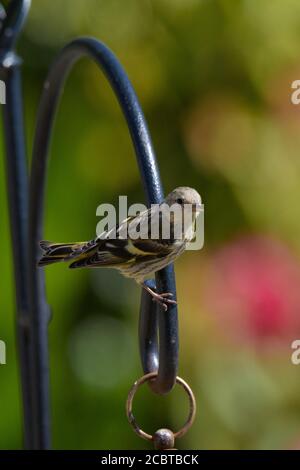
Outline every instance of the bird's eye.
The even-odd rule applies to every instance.
[[[183,200],[182,198],[177,198],[176,202],[181,205],[182,205],[184,201]]]

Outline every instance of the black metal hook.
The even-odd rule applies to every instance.
[[[37,268],[37,261],[40,254],[39,242],[42,238],[45,190],[48,153],[54,118],[64,82],[73,64],[83,56],[88,56],[96,62],[104,73],[116,95],[127,122],[134,146],[148,205],[152,203],[160,203],[163,199],[163,193],[155,157],[148,129],[138,100],[126,74],[116,57],[105,45],[93,38],[80,38],[73,41],[63,48],[52,66],[45,82],[38,113],[34,144],[30,185],[29,208],[29,278],[30,300],[30,319],[33,345],[34,381],[33,394],[36,410],[36,448],[44,448],[49,446],[49,418],[46,412],[49,408],[48,391],[48,365],[47,326],[49,318],[49,309],[46,301],[44,271]],[[144,372],[152,372],[158,370],[158,376],[152,388],[158,393],[168,393],[176,382],[178,354],[178,330],[176,305],[170,306],[167,313],[152,302],[148,293],[142,292],[140,330],[140,347]],[[173,267],[169,267],[156,274],[158,291],[172,292],[175,298],[176,293]],[[158,351],[157,325],[159,325],[159,349]]]

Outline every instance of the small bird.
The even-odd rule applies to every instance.
[[[43,266],[61,261],[70,262],[69,268],[94,267],[103,267],[116,268],[125,276],[133,279],[139,284],[167,311],[169,304],[176,304],[175,300],[170,299],[173,293],[157,293],[146,284],[145,280],[174,261],[186,248],[188,242],[192,241],[195,236],[195,223],[201,209],[201,198],[196,190],[188,187],[178,187],[171,192],[160,205],[156,205],[154,210],[150,208],[133,217],[128,217],[112,230],[104,232],[94,239],[86,242],[70,243],[54,243],[47,241],[41,241],[40,246],[44,252],[42,258],[38,261],[38,266]],[[133,235],[132,227],[139,230],[140,236]],[[185,217],[187,207],[189,210],[190,217]],[[167,238],[164,231],[167,227],[168,231]],[[151,237],[153,231],[157,234]],[[173,211],[174,207],[178,209]]]

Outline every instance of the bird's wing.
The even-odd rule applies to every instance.
[[[133,237],[129,231],[128,244],[128,250],[138,256],[164,256],[168,254],[172,251],[174,242],[172,227],[168,238],[164,238],[162,227],[164,221],[167,224],[171,222],[165,218],[163,221],[163,216],[161,212],[157,212],[149,209],[133,220],[134,226],[136,225],[140,226],[140,237]]]
[[[127,225],[127,231],[126,236],[127,244],[125,248],[127,251],[136,257],[145,256],[163,256],[168,254],[172,249],[172,237],[169,239],[163,239],[160,227],[162,223],[162,214],[158,212],[158,218],[155,219],[155,211],[149,209],[136,216],[130,217],[125,221]],[[121,236],[125,231],[122,223],[119,229]],[[154,228],[154,234],[150,231]]]
[[[89,248],[80,259],[75,260],[70,266],[70,268],[85,267],[100,267],[109,266],[116,267],[125,263],[130,263],[136,261],[142,261],[145,257],[147,259],[167,256],[172,250],[172,245],[169,240],[164,240],[160,238],[154,240],[150,238],[150,233],[147,233],[147,227],[151,228],[151,212],[148,210],[137,216],[130,217],[123,221],[114,231],[113,238],[111,232],[107,232],[100,235],[100,237],[91,242]],[[131,222],[136,230],[141,234],[139,238],[133,237],[130,228]]]
[[[87,267],[101,267],[110,266],[115,267],[120,264],[126,263],[132,259],[132,255],[125,249],[127,242],[126,240],[103,240],[95,239],[94,246],[90,248],[89,252],[86,252],[85,255],[76,260],[69,266],[70,268]]]

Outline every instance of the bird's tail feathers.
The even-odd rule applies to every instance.
[[[69,261],[76,257],[78,257],[83,254],[87,246],[87,242],[69,243],[55,243],[48,241],[44,240],[40,242],[40,246],[44,252],[41,258],[38,262],[38,266],[43,266],[54,263],[62,261]]]

